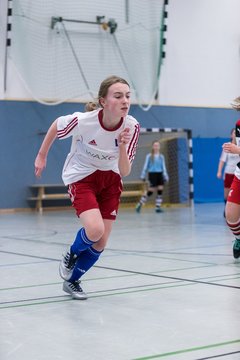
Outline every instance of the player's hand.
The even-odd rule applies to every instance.
[[[239,154],[240,156],[240,146],[239,148],[236,144],[229,142],[228,143],[224,143],[222,146],[223,150],[227,153]]]
[[[118,144],[121,145],[125,145],[129,143],[131,139],[130,128],[125,128],[120,134],[118,138]]]
[[[47,160],[46,157],[45,157],[40,154],[38,154],[35,160],[35,176],[39,178],[41,177],[42,172],[46,167]]]

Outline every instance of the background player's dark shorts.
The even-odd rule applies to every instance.
[[[72,206],[75,208],[77,216],[80,216],[81,213],[87,210],[98,208],[100,211],[103,219],[115,220],[118,210],[120,200],[120,196],[122,191],[122,181],[120,175],[112,171],[102,171],[98,170],[94,172],[94,173],[79,181],[70,185],[68,191],[72,202]]]
[[[225,173],[224,182],[224,187],[226,188],[230,188],[233,180],[234,178],[234,174]]]
[[[232,182],[231,186],[227,200],[229,202],[235,203],[239,205],[240,205],[240,181],[235,175],[234,178]]]
[[[150,187],[155,187],[164,185],[164,180],[163,173],[161,172],[149,172],[148,176],[149,184]]]

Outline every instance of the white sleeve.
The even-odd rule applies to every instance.
[[[138,122],[133,118],[131,116],[131,120],[133,121],[129,121],[125,126],[130,128],[131,138],[131,139],[128,145],[127,151],[130,162],[131,164],[133,161],[135,156],[139,138],[140,127]]]
[[[165,158],[163,154],[162,153],[163,165],[163,176],[165,181],[168,182],[169,180],[168,171],[167,173]]]
[[[227,160],[227,153],[224,151],[223,150],[220,157],[220,161],[223,161],[225,163]]]
[[[57,120],[57,135],[59,139],[64,139],[68,137],[73,136],[78,134],[78,113],[72,113],[74,114],[59,117]]]

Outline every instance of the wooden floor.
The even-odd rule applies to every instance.
[[[223,204],[197,204],[194,209],[186,208],[167,209],[161,214],[155,214],[153,209],[147,208],[139,215],[130,209],[121,209],[119,217],[114,226],[110,241],[99,262],[83,278],[82,286],[89,296],[87,301],[72,300],[68,295],[62,292],[62,282],[58,274],[58,265],[63,251],[73,240],[76,232],[80,226],[79,221],[72,210],[51,212],[6,214],[0,216],[0,315],[0,360],[58,360],[62,359],[91,360],[141,360],[145,359],[196,360],[211,359],[240,360],[240,262],[232,258],[232,244],[233,238],[223,219]]]

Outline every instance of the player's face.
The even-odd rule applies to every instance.
[[[154,152],[159,152],[160,150],[160,143],[158,142],[154,142],[152,147],[153,147]]]
[[[101,103],[105,110],[112,114],[110,115],[113,117],[123,117],[127,115],[130,107],[130,90],[127,84],[117,83],[112,85],[108,88],[108,92],[106,96],[107,97],[102,98],[102,99]]]

